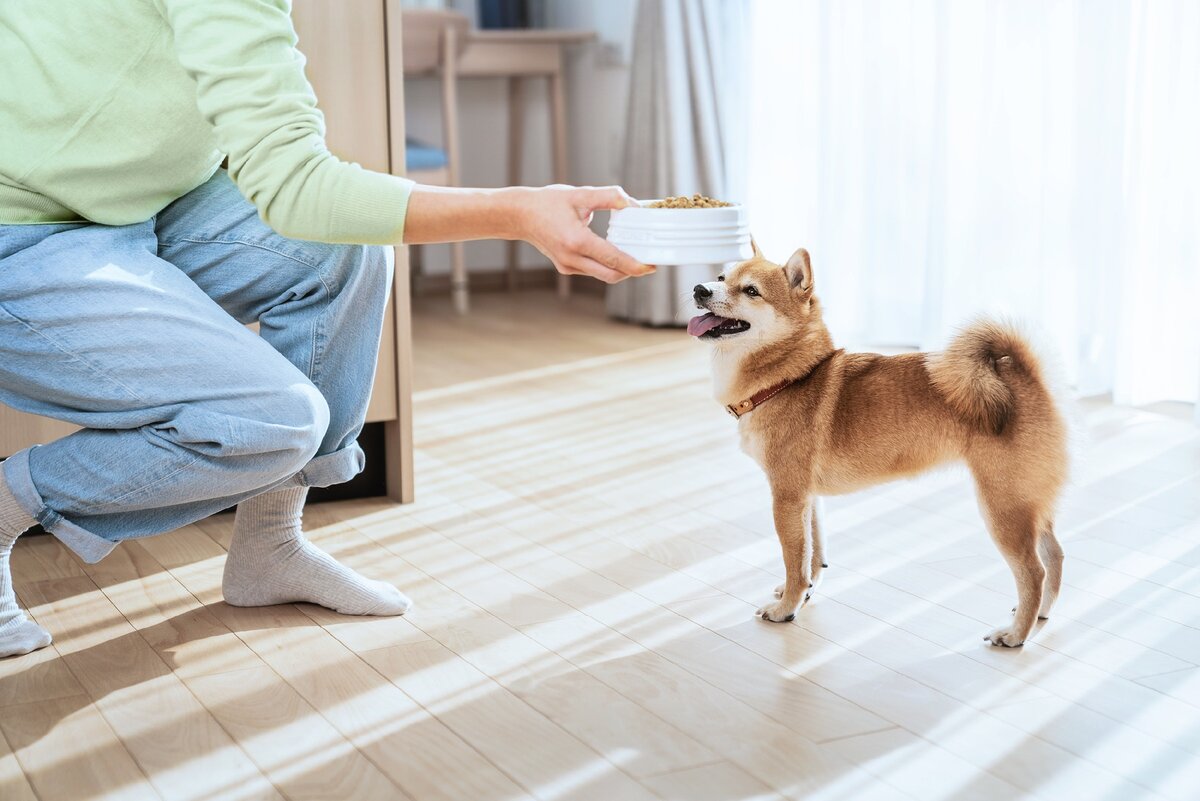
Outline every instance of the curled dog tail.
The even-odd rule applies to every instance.
[[[1012,325],[981,317],[971,323],[952,340],[944,351],[928,354],[926,364],[932,383],[959,416],[985,432],[998,435],[1004,432],[1021,406],[1056,406],[1051,389],[1044,378],[1041,364],[1028,340]]]

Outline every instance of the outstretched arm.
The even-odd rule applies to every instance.
[[[528,241],[546,256],[560,273],[589,275],[609,283],[653,272],[653,267],[642,264],[593,233],[588,227],[593,211],[600,209],[620,209],[635,202],[619,187],[586,187],[552,186],[541,188],[515,187],[495,190],[447,188],[417,185],[409,199],[403,239],[408,245],[491,238]]]
[[[633,201],[619,188],[546,187],[492,190],[427,188],[400,177],[365,170],[330,153],[324,141],[324,121],[304,71],[287,0],[227,0],[201,3],[190,0],[154,0],[171,29],[180,63],[196,81],[197,107],[213,126],[217,147],[228,157],[229,173],[241,192],[258,208],[260,216],[278,233],[298,239],[366,244],[434,243],[486,238],[523,239],[536,246],[564,274],[588,274],[609,282],[652,271],[593,234],[586,226],[594,209],[618,209]]]

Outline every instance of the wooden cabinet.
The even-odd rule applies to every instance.
[[[376,171],[403,174],[405,163],[400,1],[396,0],[295,0],[292,12],[301,50],[307,58],[306,72],[326,120],[328,146],[337,156]],[[406,503],[413,498],[411,395],[412,368],[409,279],[407,249],[398,246],[392,298],[385,323],[374,392],[367,422],[384,422],[389,496]]]
[[[295,0],[293,14],[302,49],[308,60],[306,70],[326,119],[328,144],[333,152],[375,171],[404,170],[403,82],[400,78],[400,3],[386,0]],[[389,496],[400,501],[411,501],[413,493],[411,438],[411,337],[407,249],[397,247],[394,289],[387,313],[368,421],[384,423]],[[20,413],[0,405],[0,457],[6,457],[23,448],[63,436],[75,429],[68,424]],[[394,81],[388,78],[394,62]]]

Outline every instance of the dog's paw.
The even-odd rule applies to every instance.
[[[1004,627],[994,630],[983,638],[994,646],[1009,647],[1017,647],[1023,645],[1024,639],[1014,632],[1008,627]]]
[[[780,601],[776,601],[761,608],[756,611],[755,616],[764,620],[772,622],[788,622],[794,620],[797,607],[788,605]],[[803,606],[810,596],[806,596],[799,606]]]

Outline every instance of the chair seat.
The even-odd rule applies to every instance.
[[[406,167],[408,171],[416,171],[441,169],[447,166],[448,160],[446,152],[442,149],[415,139],[408,138],[405,143],[406,151]]]

